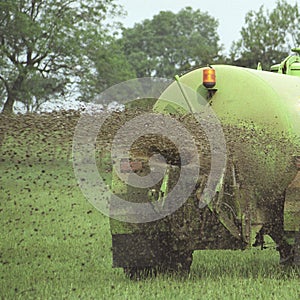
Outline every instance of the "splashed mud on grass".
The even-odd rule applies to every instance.
[[[73,131],[79,115],[75,113],[72,117],[68,114],[14,116],[10,119],[1,116],[0,129],[5,135],[1,148],[0,171],[0,298],[9,299],[172,299],[300,299],[299,270],[291,268],[284,268],[278,265],[278,255],[273,246],[264,251],[253,250],[237,251],[196,251],[190,275],[183,278],[173,275],[158,274],[156,278],[138,282],[132,282],[125,278],[121,269],[112,269],[111,242],[108,218],[102,215],[84,198],[75,179],[70,158]],[[105,140],[105,147],[110,143]]]

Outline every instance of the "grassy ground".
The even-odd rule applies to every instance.
[[[111,242],[108,219],[99,212],[85,199],[77,185],[71,163],[68,159],[70,154],[70,144],[73,129],[65,126],[71,123],[69,119],[61,122],[49,115],[44,122],[42,117],[27,116],[23,118],[19,116],[13,119],[4,120],[0,125],[0,141],[2,128],[8,130],[0,152],[0,299],[222,299],[300,299],[299,270],[278,266],[278,254],[273,248],[262,251],[255,249],[244,251],[196,251],[190,275],[184,278],[177,276],[158,274],[157,278],[152,278],[142,281],[131,281],[126,279],[121,269],[112,269]]]
[[[102,215],[86,201],[78,187],[74,177],[71,163],[60,162],[43,164],[33,163],[13,163],[5,161],[0,164],[0,226],[1,230],[0,243],[0,299],[179,299],[300,299],[299,271],[291,268],[286,269],[279,266],[277,253],[274,249],[238,251],[198,251],[194,253],[194,260],[190,276],[185,278],[162,274],[154,278],[143,281],[133,282],[125,278],[121,269],[111,268],[111,244],[108,219]]]

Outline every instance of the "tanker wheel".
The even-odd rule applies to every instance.
[[[296,233],[295,237],[294,250],[294,265],[299,266],[300,266],[300,230]]]
[[[124,267],[123,269],[126,276],[127,277],[132,280],[143,280],[150,277],[156,277],[157,273],[168,274],[168,273],[181,275],[184,276],[189,274],[192,262],[192,257],[193,251],[184,251],[186,252],[173,251],[172,253],[168,253],[165,258],[163,262],[158,266],[144,267]]]
[[[174,251],[170,253],[169,253],[165,260],[159,268],[159,272],[160,271],[164,273],[176,273],[180,275],[188,275],[190,272],[190,270],[192,262],[192,257],[193,251],[186,251],[184,252]]]
[[[123,269],[126,276],[127,277],[132,280],[142,280],[151,277],[155,277],[157,274],[157,269],[154,267],[124,267]]]

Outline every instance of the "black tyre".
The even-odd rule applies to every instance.
[[[294,265],[299,266],[300,266],[300,232],[299,230],[296,234],[295,238],[294,251]]]
[[[159,266],[141,267],[124,267],[123,269],[126,276],[127,277],[132,280],[143,280],[148,278],[155,277],[158,273],[163,274],[177,274],[181,276],[189,275],[192,262],[192,251],[188,251],[184,252],[171,252]]]
[[[151,277],[155,277],[157,274],[157,269],[154,267],[124,267],[123,269],[126,276],[127,277],[132,280],[143,280]]]
[[[170,253],[169,253],[165,260],[162,264],[159,269],[162,272],[166,272],[177,273],[181,275],[185,275],[189,274],[192,262],[192,251],[178,252],[180,251],[174,251]]]

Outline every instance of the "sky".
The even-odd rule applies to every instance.
[[[233,41],[235,41],[240,38],[240,30],[244,24],[245,14],[251,10],[257,11],[263,4],[267,9],[272,10],[276,5],[276,0],[266,0],[262,1],[256,0],[189,0],[182,1],[178,0],[116,0],[116,3],[122,5],[127,12],[127,16],[119,20],[127,27],[132,27],[135,23],[139,23],[145,19],[150,19],[161,11],[164,10],[169,10],[176,13],[181,9],[187,6],[191,6],[194,10],[199,9],[204,12],[208,12],[212,16],[219,20],[219,26],[218,31],[221,43],[224,44],[226,52],[228,52]],[[300,4],[300,0],[287,0],[287,2],[293,4],[297,3]]]

